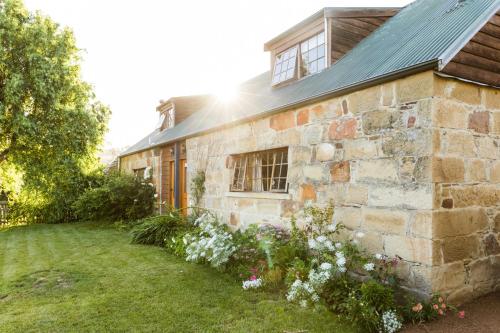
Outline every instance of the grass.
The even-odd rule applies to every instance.
[[[0,332],[297,332],[354,332],[351,328],[329,312],[306,309],[287,303],[283,296],[271,293],[242,290],[241,283],[206,266],[187,263],[157,247],[130,244],[128,233],[119,230],[79,223],[63,225],[37,225],[0,229]]]

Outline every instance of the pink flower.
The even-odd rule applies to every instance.
[[[418,303],[418,304],[412,307],[412,311],[416,312],[420,312],[421,311],[423,307],[421,303]]]
[[[458,313],[458,317],[461,319],[463,319],[465,316],[465,311],[461,310],[463,311],[459,311]]]
[[[438,310],[439,308],[440,307],[436,304],[434,304],[433,307],[433,309]]]
[[[254,281],[258,278],[254,275],[252,275],[250,278],[251,281]]]
[[[440,305],[442,306],[441,307],[443,310],[446,309],[446,304],[444,303]]]
[[[443,315],[444,314],[442,310],[440,308],[438,311],[439,315]]]

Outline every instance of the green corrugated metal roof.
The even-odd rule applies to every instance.
[[[329,68],[318,74],[307,77],[287,86],[276,88],[271,88],[271,76],[268,71],[244,83],[239,87],[240,95],[237,101],[229,105],[214,103],[207,105],[178,125],[171,129],[161,132],[155,131],[125,151],[122,156],[170,142],[176,141],[238,122],[272,113],[306,102],[316,100],[384,78],[426,66],[442,69],[467,42],[500,8],[500,0],[418,0],[405,7],[397,14],[361,42],[343,57]]]

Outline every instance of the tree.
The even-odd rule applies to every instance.
[[[0,0],[0,169],[16,169],[22,176],[24,188],[30,188],[44,194],[46,203],[52,199],[63,181],[61,178],[74,174],[77,179],[88,170],[105,133],[110,112],[108,108],[96,100],[92,87],[81,79],[80,68],[80,53],[71,30],[60,26],[49,18],[38,13],[29,13],[20,0]],[[7,187],[6,181],[0,178],[0,186]]]

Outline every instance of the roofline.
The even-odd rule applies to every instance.
[[[274,44],[289,35],[299,30],[318,19],[324,17],[324,18],[335,17],[359,17],[360,13],[358,12],[369,10],[378,12],[370,14],[363,13],[363,16],[372,17],[383,16],[387,16],[387,11],[399,11],[402,7],[324,7],[324,8],[311,15],[305,19],[296,24],[265,43],[264,44],[264,51],[269,51],[272,44]]]
[[[500,1],[497,1],[491,12],[485,12],[479,17],[477,19],[472,26],[475,27],[464,33],[458,38],[453,42],[447,50],[443,52],[439,59],[439,65],[438,69],[439,71],[443,70],[446,66],[465,46],[489,21],[500,9]]]
[[[205,97],[207,98],[213,95],[207,94],[198,94],[196,95],[191,95],[177,96],[173,96],[162,102],[156,107],[156,110],[159,111],[165,107],[166,105],[171,104],[172,108],[175,104],[176,100],[183,99],[194,98],[198,98]]]
[[[349,93],[393,80],[423,71],[437,68],[439,64],[438,58],[433,60],[429,61],[379,76],[347,86],[303,99],[289,104],[283,105],[273,109],[268,110],[252,116],[243,118],[215,127],[206,130],[183,136],[167,141],[149,146],[149,147],[130,152],[119,156],[121,158],[152,149],[156,148],[193,137],[205,134],[228,127],[273,115],[290,109],[299,107],[308,104],[321,101],[333,97]]]

